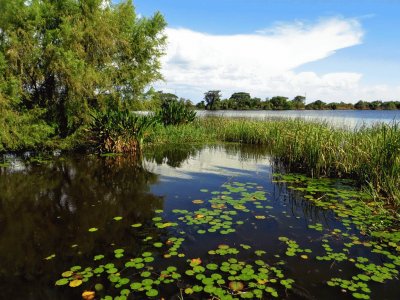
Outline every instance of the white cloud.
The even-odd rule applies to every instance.
[[[201,100],[205,91],[212,89],[220,89],[225,97],[229,97],[231,93],[239,91],[248,91],[254,96],[264,97],[278,95],[292,96],[307,93],[308,99],[336,100],[355,101],[364,96],[365,91],[360,86],[360,81],[362,74],[351,72],[329,73],[324,75],[318,75],[313,72],[295,72],[296,68],[307,63],[323,59],[333,54],[338,50],[362,43],[363,32],[360,24],[357,20],[333,18],[320,21],[310,26],[300,22],[289,24],[278,24],[272,28],[260,31],[253,34],[229,35],[213,35],[182,28],[168,28],[166,32],[169,41],[167,54],[163,59],[163,72],[166,82],[158,84],[157,88],[176,93],[180,96],[188,97],[197,102]]]

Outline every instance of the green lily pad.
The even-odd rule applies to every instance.
[[[69,280],[67,278],[64,278],[57,280],[55,284],[59,286],[65,285],[69,283]]]

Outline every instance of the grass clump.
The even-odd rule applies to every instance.
[[[146,137],[144,143],[156,145],[161,144],[194,144],[213,143],[218,141],[217,137],[214,133],[209,131],[209,128],[204,127],[202,119],[196,119],[191,123],[185,124],[178,126],[164,126],[161,124],[156,124],[153,129]]]
[[[135,115],[127,110],[117,111],[119,110],[109,110],[104,112],[97,112],[93,114],[93,121],[90,125],[88,130],[90,135],[90,140],[99,152],[104,153],[114,152],[115,153],[139,153],[143,139],[148,129],[155,124],[156,120],[154,117],[150,116]]]

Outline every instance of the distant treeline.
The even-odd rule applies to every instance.
[[[276,96],[262,100],[261,98],[251,97],[250,93],[242,92],[233,93],[229,98],[223,99],[219,90],[209,91],[204,94],[204,99],[195,105],[190,99],[180,98],[176,94],[160,91],[156,92],[154,89],[150,89],[147,93],[143,94],[142,99],[136,102],[134,109],[141,110],[156,110],[160,108],[163,103],[173,101],[183,102],[188,107],[210,110],[303,110],[368,110],[395,110],[400,109],[400,101],[385,101],[378,100],[369,102],[361,100],[354,104],[350,103],[339,102],[325,103],[319,99],[306,105],[306,97],[298,95],[292,99],[282,96]]]
[[[393,110],[400,109],[400,101],[387,101],[385,102],[380,100],[369,102],[361,100],[355,104],[349,103],[339,102],[326,103],[320,100],[317,100],[306,105],[306,97],[302,96],[297,96],[292,99],[282,96],[276,96],[262,100],[261,98],[251,97],[250,93],[242,92],[233,93],[228,99],[222,99],[220,91],[208,91],[205,95],[204,100],[195,105],[198,109],[215,110],[297,110],[301,109],[312,110],[350,110],[354,109],[361,110]]]

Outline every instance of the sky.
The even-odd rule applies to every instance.
[[[366,100],[400,100],[400,0],[263,0],[135,0],[136,12],[145,18],[159,11],[163,14],[168,24],[165,32],[168,37],[168,44],[165,55],[162,59],[162,73],[165,80],[155,84],[155,89],[174,93],[180,97],[189,98],[195,103],[201,101],[208,90],[221,90],[223,97],[228,99],[233,92],[247,92],[256,97],[265,98],[280,95],[291,98],[297,95],[306,96],[308,103],[318,99],[328,102],[349,102],[354,103],[361,99]]]

